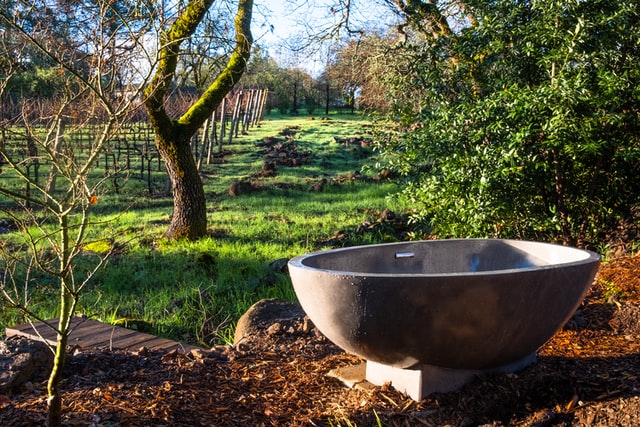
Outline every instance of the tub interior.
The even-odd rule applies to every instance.
[[[301,263],[308,268],[358,274],[458,274],[518,269],[556,265],[582,261],[589,257],[588,253],[571,248],[534,242],[503,240],[462,239],[421,242],[406,242],[394,244],[371,245],[320,252],[304,258]]]

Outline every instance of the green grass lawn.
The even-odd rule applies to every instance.
[[[81,295],[79,312],[109,323],[123,317],[149,321],[155,334],[202,345],[231,342],[236,320],[249,307],[261,298],[296,299],[288,275],[269,267],[272,261],[331,247],[325,243],[338,230],[352,230],[384,209],[402,211],[406,208],[386,196],[399,190],[392,181],[370,179],[375,172],[376,153],[369,147],[343,143],[348,138],[370,138],[370,123],[361,115],[332,115],[329,121],[305,117],[267,116],[260,126],[223,147],[225,155],[202,168],[209,213],[210,236],[196,242],[170,242],[162,239],[162,234],[168,225],[172,209],[172,198],[161,194],[167,178],[163,172],[154,172],[152,178],[154,193],[149,195],[146,181],[134,173],[120,175],[117,187],[112,179],[106,181],[93,212],[95,220],[103,223],[91,231],[95,240],[115,241],[120,247],[107,266],[96,275],[89,288]],[[299,166],[289,167],[277,165],[275,176],[260,176],[263,164],[264,139],[272,136],[282,143],[293,141],[298,153],[308,153],[308,160]],[[55,284],[44,276],[31,283],[32,306],[42,317],[53,317],[57,314]],[[5,309],[0,316],[0,327],[25,321],[18,312]],[[251,182],[251,191],[235,196],[229,194],[230,183],[238,181]],[[389,237],[364,234],[350,239],[349,244],[362,244],[384,240]],[[102,242],[88,247],[97,253],[106,245]],[[363,173],[368,179],[351,179],[355,172]],[[325,183],[320,192],[313,188],[324,179]],[[279,133],[289,128],[289,139]],[[85,262],[92,262],[89,251]],[[97,176],[105,171],[95,170]]]

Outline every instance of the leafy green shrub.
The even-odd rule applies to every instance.
[[[439,38],[423,28],[421,37],[397,52],[398,73],[391,77],[397,100],[393,118],[409,130],[380,142],[388,161],[407,178],[404,194],[419,209],[418,218],[431,222],[435,232],[442,236],[535,238],[581,245],[597,242],[620,219],[627,217],[640,196],[640,182],[636,177],[640,159],[639,115],[640,107],[640,72],[636,65],[640,59],[640,15],[637,4],[591,0],[579,2],[472,2],[467,12],[476,19],[460,31],[443,32]]]

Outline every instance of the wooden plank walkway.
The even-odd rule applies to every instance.
[[[80,317],[74,317],[71,321],[71,331],[68,342],[70,346],[78,346],[82,349],[103,349],[137,350],[144,347],[150,350],[162,350],[169,351],[176,350],[183,353],[187,353],[194,349],[202,349],[198,347],[117,326],[107,324],[91,319]],[[34,322],[33,327],[29,323],[6,328],[6,336],[23,336],[35,340],[43,339],[50,345],[56,345],[56,333],[42,322]],[[47,322],[57,325],[58,319],[53,319]]]

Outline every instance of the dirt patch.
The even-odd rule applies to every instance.
[[[263,157],[266,164],[272,163],[279,166],[292,167],[300,166],[307,163],[310,159],[311,153],[307,151],[300,151],[295,141],[291,138],[284,140],[278,138],[268,137],[258,144],[259,147],[263,148]]]
[[[363,236],[375,236],[375,240],[390,242],[407,240],[409,236],[422,239],[428,239],[431,237],[421,229],[419,224],[410,223],[409,218],[409,214],[399,213],[386,209],[381,212],[373,210],[369,210],[365,212],[369,217],[354,229],[350,229],[336,230],[329,238],[320,240],[316,242],[319,246],[336,247],[343,247],[353,245],[362,240]]]
[[[377,387],[369,391],[349,389],[325,375],[332,368],[360,362],[357,357],[346,354],[303,322],[269,327],[243,348],[217,347],[212,351],[183,355],[176,353],[77,352],[69,358],[63,383],[66,425],[144,426],[153,425],[194,426],[309,426],[346,424],[347,420],[359,426],[377,425],[378,417],[384,426],[450,425],[461,426],[640,426],[640,338],[637,320],[640,316],[640,302],[638,298],[640,257],[634,256],[602,264],[595,284],[572,321],[540,349],[538,359],[532,366],[517,374],[489,376],[477,379],[458,392],[433,395],[417,403],[389,387]],[[43,426],[45,406],[45,382],[24,385],[12,395],[0,397],[0,426]],[[611,301],[611,284],[604,284],[614,278],[619,297]]]
[[[278,135],[288,137],[294,137],[301,130],[300,126],[288,126],[284,128],[278,133]]]

